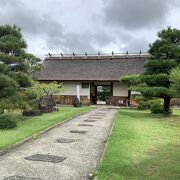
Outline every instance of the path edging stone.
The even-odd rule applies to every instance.
[[[78,114],[75,115],[65,120],[51,126],[46,129],[36,133],[14,144],[9,146],[9,147],[3,150],[0,150],[0,156],[1,156],[7,153],[20,146],[27,142],[29,142],[33,140],[34,138],[35,137],[40,136],[44,134],[52,129],[65,123],[75,118],[88,112],[92,110],[93,109],[88,109],[90,110],[87,110]]]

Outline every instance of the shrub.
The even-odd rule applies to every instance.
[[[151,113],[156,114],[163,114],[164,110],[162,102],[159,100],[152,100],[151,102],[150,109]]]
[[[3,114],[1,115],[0,116],[0,129],[10,129],[15,127],[16,125],[16,119],[13,115],[7,114]]]
[[[140,104],[142,102],[146,101],[146,98],[144,96],[137,94],[138,95],[134,95],[134,98],[136,102]]]
[[[33,110],[31,111],[23,111],[23,116],[38,116],[42,115],[42,112],[39,110]]]
[[[138,110],[146,110],[150,108],[149,102],[147,101],[146,101],[139,103],[139,105],[137,107]]]
[[[4,110],[0,108],[0,115],[3,114]]]

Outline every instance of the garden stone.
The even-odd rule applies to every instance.
[[[92,126],[94,125],[86,124],[80,124],[77,126]]]
[[[76,139],[72,139],[64,138],[61,138],[57,139],[57,142],[60,143],[70,143],[75,142],[80,140]]]
[[[44,96],[40,98],[39,107],[41,111],[42,112],[52,112],[54,108],[54,107],[56,104],[54,100],[52,95],[48,95],[50,96]]]
[[[58,163],[66,159],[67,158],[53,155],[50,155],[46,154],[48,155],[44,154],[34,154],[36,155],[29,156],[25,158],[26,160],[37,161],[42,161],[47,162]]]
[[[96,120],[83,120],[86,122],[96,122]]]
[[[84,134],[88,131],[78,130],[71,130],[70,133],[77,133]]]

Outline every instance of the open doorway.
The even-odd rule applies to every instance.
[[[103,84],[101,83],[97,84],[91,84],[91,103],[94,104],[111,104],[110,100],[112,95],[112,83],[107,84],[109,85],[103,85],[105,84],[101,85]]]
[[[110,99],[112,94],[111,91],[111,86],[96,86],[97,88],[97,104],[110,104]]]

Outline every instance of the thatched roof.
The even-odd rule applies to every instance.
[[[118,56],[114,57],[110,56],[98,57],[99,56],[93,57],[86,57],[81,57],[48,57],[44,60],[43,65],[43,69],[38,75],[38,80],[42,81],[53,80],[65,81],[70,80],[75,81],[73,80],[92,81],[118,81],[120,77],[124,75],[131,74],[138,74],[143,72],[144,71],[144,67],[145,60],[147,56],[130,56],[126,57]]]

